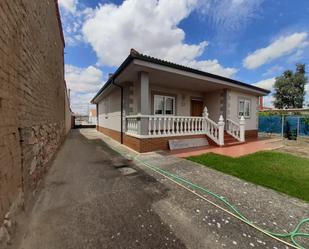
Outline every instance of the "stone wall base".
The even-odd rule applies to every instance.
[[[0,224],[0,248],[6,248],[7,245],[9,245],[17,227],[16,217],[24,208],[25,203],[24,200],[24,195],[22,189],[20,189],[16,199],[14,201],[11,205],[9,211],[4,216],[2,224]]]

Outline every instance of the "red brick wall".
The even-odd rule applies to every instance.
[[[178,136],[169,137],[153,138],[147,138],[141,139],[124,134],[123,135],[123,144],[141,153],[160,150],[167,150],[169,149],[168,142],[169,140],[174,139],[180,139],[199,138],[206,137],[210,145],[216,145],[213,141],[206,136],[204,135],[200,135]],[[121,141],[121,133],[117,131],[102,127],[98,126],[97,125],[97,130],[119,142]],[[258,131],[256,130],[249,130],[245,131],[245,137],[248,138],[257,138],[258,136]]]
[[[209,140],[207,141],[211,144],[214,144],[214,142],[204,135],[198,135],[176,136],[167,137],[155,138],[144,138],[142,139],[134,137],[124,134],[123,137],[123,144],[141,153],[160,150],[167,150],[169,149],[168,142],[169,140],[174,139],[182,139],[197,138],[201,138],[205,137]],[[97,130],[110,137],[119,142],[121,141],[121,133],[107,128],[97,126]]]
[[[117,131],[102,127],[98,126],[97,125],[97,130],[110,137],[119,142],[121,142],[121,133]]]
[[[258,136],[258,130],[246,130],[245,133],[245,139],[250,138],[257,138]]]
[[[65,103],[64,61],[63,56],[64,45],[59,27],[55,2],[46,0],[35,1],[23,0],[0,0],[0,7],[0,94],[0,225],[6,212],[18,202],[31,199],[39,181],[43,178],[50,160],[65,137],[65,112],[68,107]]]

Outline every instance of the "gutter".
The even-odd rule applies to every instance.
[[[130,54],[120,66],[116,71],[108,80],[102,87],[98,92],[93,98],[91,101],[92,104],[96,104],[96,100],[95,99],[100,96],[100,95],[108,86],[113,84],[112,82],[116,79],[119,74],[131,63],[134,58],[131,54]]]

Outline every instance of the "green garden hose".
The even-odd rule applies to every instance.
[[[183,184],[183,183],[188,185],[194,189],[199,190],[208,194],[218,199],[222,202],[237,216],[246,223],[248,224],[252,224],[252,222],[247,218],[234,206],[227,201],[225,197],[219,195],[207,189],[189,181],[177,175],[173,174],[158,167],[149,164],[143,161],[139,160],[137,160],[146,166],[154,171],[158,172],[175,180],[178,182]],[[289,233],[279,234],[281,233],[274,233],[261,228],[259,229],[262,230],[266,233],[278,238],[286,238],[290,239],[293,244],[298,248],[302,249],[306,249],[304,247],[298,243],[295,239],[297,237],[307,238],[309,237],[309,233],[304,233],[300,232],[301,227],[306,223],[309,223],[309,218],[304,218],[306,219],[301,220],[296,226],[294,230]]]
[[[221,209],[231,214],[236,217],[237,217],[245,223],[251,226],[268,235],[273,238],[277,238],[281,242],[291,246],[291,244],[286,241],[280,239],[289,239],[293,244],[293,248],[306,249],[296,241],[296,238],[309,238],[309,233],[300,232],[301,227],[306,223],[309,223],[309,218],[302,219],[296,226],[294,230],[288,233],[276,233],[266,230],[255,225],[247,218],[234,206],[224,197],[215,193],[188,180],[177,175],[150,164],[137,158],[138,154],[136,157],[127,156],[130,160],[134,160],[139,162],[148,168],[168,178],[174,182],[185,188],[190,191],[190,189],[183,184],[185,184],[196,190],[199,190],[212,196],[224,203],[228,208],[230,212],[218,205],[217,205],[211,201],[207,200],[209,202]],[[120,154],[122,154],[118,149],[113,148]],[[197,195],[205,200],[205,197],[197,194]]]

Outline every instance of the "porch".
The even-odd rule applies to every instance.
[[[168,137],[183,136],[202,135],[206,135],[214,143],[220,146],[224,146],[227,141],[232,142],[236,141],[245,142],[245,120],[243,116],[241,118],[238,122],[228,119],[224,120],[223,116],[220,115],[218,122],[211,120],[208,113],[207,107],[205,107],[202,116],[198,117],[192,116],[175,116],[153,115],[136,115],[126,116],[126,121],[125,134],[138,138],[153,138]]]

